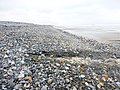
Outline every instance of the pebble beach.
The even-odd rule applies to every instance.
[[[120,58],[119,53],[120,48],[107,44],[103,43],[100,43],[97,41],[89,39],[85,39],[84,37],[79,37],[75,35],[65,32],[59,29],[53,28],[52,26],[48,25],[39,25],[23,23],[13,22],[0,22],[0,77],[0,90],[120,90]]]

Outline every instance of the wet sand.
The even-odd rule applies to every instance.
[[[108,42],[119,41],[120,39],[120,32],[109,32],[107,33],[103,33],[98,36],[99,38],[100,36],[100,40],[103,41]]]
[[[100,42],[107,43],[115,43],[116,40],[118,44],[119,41],[120,43],[120,30],[118,29],[111,29],[113,28],[109,29],[104,29],[106,28],[100,29],[101,28],[97,29],[97,27],[95,31],[95,28],[89,28],[85,27],[87,28],[73,29],[64,29],[64,31],[66,31],[76,35],[81,36],[92,39],[96,40]]]

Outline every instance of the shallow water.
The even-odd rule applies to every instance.
[[[120,27],[116,28],[118,27],[110,27],[112,28],[108,27],[84,27],[80,28],[71,28],[73,29],[69,28],[63,30],[66,31],[76,35],[81,36],[88,38],[97,40],[101,42],[110,42],[116,40],[120,40]]]

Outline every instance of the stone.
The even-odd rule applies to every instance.
[[[68,79],[65,80],[67,84],[68,83],[71,81]]]
[[[80,67],[80,72],[84,72],[85,69],[82,67]]]
[[[74,86],[73,85],[73,90],[77,90],[78,89]]]
[[[16,63],[12,60],[11,63],[13,65]]]
[[[47,82],[49,83],[47,84],[51,84],[53,81],[53,80],[51,77],[50,80],[49,78]]]
[[[20,62],[23,64],[26,62],[23,60]]]
[[[25,83],[24,86],[24,88],[30,88],[30,83]]]
[[[55,65],[59,67],[61,65],[59,63],[55,63],[57,64]]]
[[[59,61],[62,65],[63,63],[64,65],[65,61],[64,59],[60,59]]]
[[[30,76],[26,76],[25,79],[26,80],[31,82],[32,81],[32,77]]]
[[[100,89],[103,85],[104,87],[104,84],[100,82],[101,83],[97,84],[97,87]]]
[[[6,53],[9,54],[10,52],[10,50],[7,50]]]
[[[35,82],[35,83],[39,88],[40,86],[40,82]]]
[[[8,58],[8,54],[7,56],[5,53],[4,58]]]
[[[14,88],[16,90],[20,90],[18,89],[22,86],[20,84],[16,84]]]
[[[5,85],[2,84],[2,90],[5,90]]]
[[[70,68],[66,66],[65,65],[65,69],[68,70]]]
[[[71,65],[70,64],[66,64],[66,66],[71,67]]]
[[[81,78],[85,78],[85,75],[81,74],[83,75],[78,76]]]
[[[13,75],[13,72],[10,68],[8,71],[8,75]]]
[[[120,82],[116,82],[116,83],[120,89]]]
[[[18,76],[19,79],[23,78],[25,75],[24,76],[24,71],[21,71],[19,75]]]
[[[48,90],[47,87],[47,85],[46,85],[42,87],[41,90]]]

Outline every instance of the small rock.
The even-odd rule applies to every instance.
[[[25,83],[24,86],[24,88],[30,88],[30,83]]]
[[[116,83],[118,86],[119,88],[120,86],[120,82],[116,82]]]
[[[48,79],[47,83],[48,81],[48,84],[51,84],[53,81],[53,79]]]
[[[16,90],[17,90],[22,86],[20,84],[16,84],[14,88]]]
[[[55,65],[59,67],[61,65],[59,63],[55,63],[57,64]]]
[[[35,83],[39,88],[40,86],[40,82],[35,82]]]
[[[42,87],[41,90],[47,90],[47,85],[46,85]]]
[[[62,59],[58,61],[62,64],[64,64],[65,60],[63,59]]]
[[[83,72],[85,69],[82,67],[80,67],[80,72]]]
[[[71,65],[70,64],[66,64],[66,66],[71,67]]]
[[[74,86],[73,85],[73,90],[77,90],[78,89]]]
[[[13,72],[10,68],[8,71],[8,75],[13,75]]]
[[[21,71],[19,75],[18,76],[19,79],[23,78],[25,75],[24,76],[24,71]]]
[[[70,67],[65,67],[66,70],[70,69],[68,68]]]
[[[104,74],[102,76],[102,80],[105,81],[109,79],[109,76]]]
[[[11,63],[13,65],[16,63],[12,60]]]
[[[100,87],[104,86],[104,84],[100,82],[97,86],[98,88],[102,88]]]
[[[66,79],[66,83],[69,83],[71,81],[68,79]]]
[[[25,80],[32,81],[32,77],[31,76],[27,76],[26,75]]]
[[[85,75],[80,75],[79,77],[81,78],[85,78]]]
[[[7,56],[5,53],[4,58],[8,58],[8,54]]]
[[[25,63],[23,59],[21,62],[23,65]]]

